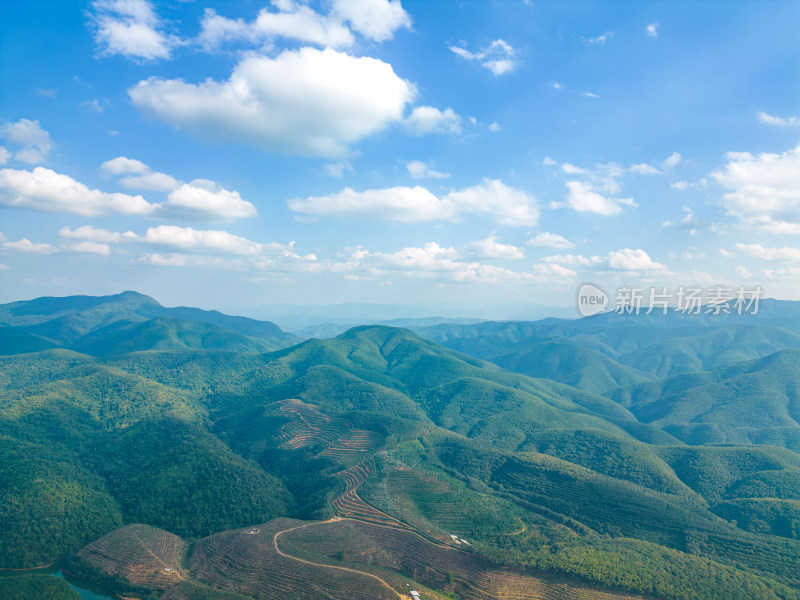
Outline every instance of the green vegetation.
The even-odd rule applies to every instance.
[[[68,586],[65,580],[46,575],[21,575],[10,577],[0,577],[0,596],[5,600],[80,600],[80,596]]]
[[[107,298],[44,299],[0,307],[2,340],[38,351],[0,355],[0,567],[30,567],[68,558],[69,571],[138,598],[160,593],[163,598],[395,598],[386,586],[418,585],[431,598],[488,598],[510,589],[521,598],[603,597],[585,586],[672,600],[797,599],[800,586],[800,350],[786,349],[753,360],[753,353],[792,343],[794,332],[777,326],[773,314],[763,324],[669,318],[670,327],[649,318],[638,324],[618,315],[573,322],[449,325],[435,329],[443,341],[499,363],[483,362],[396,327],[357,327],[331,340],[313,340],[265,354],[267,325],[186,309],[166,309],[136,294]],[[660,374],[712,364],[720,352],[750,360],[660,379]],[[273,535],[280,533],[279,549],[315,564],[301,563],[274,550]],[[325,519],[345,518],[311,526],[300,520]],[[500,363],[546,379],[503,370]],[[653,363],[659,343],[668,352]]]

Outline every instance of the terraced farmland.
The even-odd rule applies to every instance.
[[[395,600],[401,596],[385,583],[354,570],[315,565],[281,554],[277,549],[276,538],[282,531],[306,525],[302,522],[288,519],[279,519],[260,526],[258,534],[248,534],[248,529],[236,530],[213,535],[198,541],[191,559],[192,567],[199,578],[213,585],[260,599],[279,600]]]
[[[147,525],[133,524],[113,531],[85,547],[78,552],[80,556],[112,575],[121,575],[133,584],[163,590],[173,587],[189,577],[180,564],[187,550],[187,543],[179,537],[162,530]]]

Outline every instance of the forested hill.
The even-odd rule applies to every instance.
[[[174,564],[184,579],[162,577],[161,569],[138,582],[164,598],[185,598],[178,591],[257,598],[288,575],[279,571],[273,534],[336,516],[344,519],[319,526],[316,547],[291,534],[281,552],[402,583],[427,586],[426,598],[461,597],[488,600],[504,590],[520,598],[602,597],[588,592],[551,592],[525,578],[535,574],[576,585],[667,600],[800,599],[800,457],[797,446],[798,357],[795,349],[664,379],[657,371],[628,365],[638,351],[644,365],[654,340],[647,327],[599,327],[537,341],[514,335],[508,324],[480,324],[484,331],[467,339],[488,349],[512,340],[505,367],[539,371],[531,377],[445,347],[403,328],[360,326],[329,340],[314,339],[272,352],[209,349],[221,337],[244,344],[261,338],[215,324],[168,316],[101,317],[115,302],[80,299],[48,321],[43,304],[3,306],[7,329],[18,334],[62,318],[74,324],[83,352],[55,347],[36,348],[35,338],[8,338],[18,350],[0,358],[0,567],[27,567],[68,558],[86,572],[134,593],[114,576],[120,557],[141,551],[132,530],[175,542]],[[791,339],[793,329],[759,325],[760,338],[736,324],[670,333],[670,340],[700,362],[710,360],[717,338],[763,340],[750,348],[760,352]],[[129,352],[155,340],[173,339],[169,348]],[[150,302],[134,296],[118,299],[137,307]],[[243,538],[251,527],[270,535]],[[255,568],[264,570],[263,581],[250,580]],[[566,327],[553,322],[523,327]]]
[[[46,297],[0,305],[0,354],[10,354],[60,347],[97,355],[122,354],[135,351],[158,350],[226,350],[234,352],[261,352],[279,349],[298,343],[300,338],[283,331],[275,323],[187,307],[164,307],[148,296],[129,291],[112,296],[96,297],[86,296]]]

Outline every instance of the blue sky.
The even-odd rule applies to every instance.
[[[477,2],[373,0],[261,1],[41,0],[3,3],[0,39],[0,301],[69,294],[106,294],[134,288],[166,303],[216,307],[353,302],[489,307],[532,304],[569,306],[579,284],[668,286],[761,285],[769,297],[800,299],[800,52],[796,32],[800,11],[798,2]]]

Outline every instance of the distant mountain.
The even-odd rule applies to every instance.
[[[546,367],[534,365],[524,357],[530,353],[528,347],[549,340],[560,339],[587,350],[599,352],[618,364],[652,376],[661,377],[709,369],[731,362],[759,358],[783,349],[800,347],[800,302],[765,301],[758,315],[683,315],[679,313],[640,315],[620,315],[609,313],[576,320],[552,319],[523,322],[485,322],[474,324],[445,324],[414,328],[422,336],[469,355],[498,362],[492,357],[501,357],[502,364],[529,373],[541,373],[555,380],[567,383],[576,381],[573,367],[562,374],[559,370],[548,373]],[[593,389],[608,389],[602,385]]]
[[[0,324],[5,326],[0,332],[0,350],[7,354],[25,352],[26,348],[63,347],[85,352],[103,354],[148,350],[225,350],[238,352],[275,350],[295,344],[301,339],[284,331],[273,323],[188,307],[166,308],[150,297],[134,292],[125,292],[117,295],[100,297],[81,296],[63,297],[48,297],[0,305]],[[17,341],[5,343],[4,339],[10,339],[13,331]]]
[[[542,341],[527,339],[513,346],[505,353],[487,357],[490,362],[507,369],[533,377],[552,380],[567,384],[579,389],[602,394],[621,387],[653,380],[653,376],[615,361],[598,351],[578,345],[562,338],[553,338]]]
[[[611,397],[633,412],[639,421],[656,425],[689,444],[726,443],[768,443],[785,446],[800,452],[800,350],[783,350],[763,358],[731,364],[706,372],[686,374],[624,388],[613,392]]]

